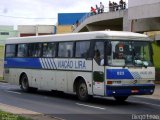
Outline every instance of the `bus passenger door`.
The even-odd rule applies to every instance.
[[[98,64],[94,61],[96,60],[93,60],[93,94],[96,95],[105,95],[105,87],[104,72],[104,66],[102,66],[96,65]]]
[[[101,64],[104,64],[104,41],[102,40],[97,40],[99,41],[95,41],[94,46],[94,51],[93,66],[93,94],[96,95],[105,95],[105,87],[104,72],[104,66]]]

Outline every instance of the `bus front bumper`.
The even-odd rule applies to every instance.
[[[107,85],[106,88],[106,96],[123,96],[138,95],[149,95],[153,94],[155,87],[155,85],[153,84],[144,84],[140,85],[127,85],[123,86],[111,85]]]

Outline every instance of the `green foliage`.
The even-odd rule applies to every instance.
[[[18,115],[13,114],[1,111],[0,112],[0,120],[31,120],[33,119],[23,117]]]
[[[153,59],[155,67],[160,68],[160,58],[159,53],[160,55],[160,46],[158,44],[154,43],[152,44],[153,48],[153,52],[154,56],[153,54]]]

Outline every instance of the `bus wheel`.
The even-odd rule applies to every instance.
[[[86,83],[82,80],[80,80],[77,86],[76,95],[77,93],[78,98],[82,101],[87,101],[89,98],[87,87]]]
[[[119,102],[123,102],[129,97],[127,96],[114,96],[115,100]]]
[[[20,88],[25,92],[29,92],[29,87],[28,78],[26,74],[25,74],[23,75],[22,75],[20,84]]]

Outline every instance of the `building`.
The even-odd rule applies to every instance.
[[[18,35],[18,33],[16,29],[15,31],[13,26],[10,26],[0,25],[0,45],[4,45],[6,39],[10,37],[17,37]]]
[[[49,35],[57,33],[56,32],[56,27],[53,25],[18,25],[18,31],[19,37],[33,36],[44,35]]]
[[[59,34],[64,33],[68,33],[72,32],[74,28],[73,25],[75,26],[78,25],[79,21],[83,18],[84,15],[86,15],[86,13],[59,13],[58,16],[58,23],[56,27],[56,33]]]
[[[159,16],[160,16],[160,12],[157,11],[160,11],[160,6],[159,8],[160,4],[160,0],[128,0],[128,9],[129,19],[140,19],[149,18],[153,18]]]

